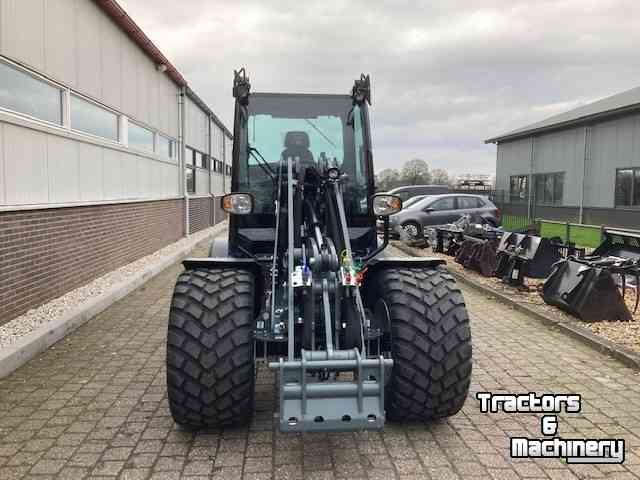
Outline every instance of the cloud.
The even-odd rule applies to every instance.
[[[444,168],[453,173],[493,173],[495,166],[495,146],[483,144],[483,140],[599,98],[637,86],[640,75],[640,60],[634,49],[640,38],[640,3],[635,1],[584,0],[390,1],[257,1],[153,0],[120,0],[124,8],[182,72],[190,84],[228,126],[232,125],[233,105],[231,90],[233,68],[247,67],[254,91],[346,93],[361,72],[371,73],[373,85],[372,121],[376,170],[396,166],[412,158],[423,158],[434,168]]]

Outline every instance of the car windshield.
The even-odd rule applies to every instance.
[[[420,196],[415,196],[408,199],[407,201],[403,202],[403,208],[407,208],[411,205],[419,201],[425,197],[425,195],[418,195]]]
[[[424,197],[418,201],[406,207],[409,210],[421,209],[425,207],[438,196],[426,196]]]
[[[364,138],[363,114],[359,106],[353,106],[351,98],[346,96],[251,94],[246,118],[242,123],[245,143],[241,146],[238,190],[252,192],[256,198],[256,213],[273,213],[273,181],[266,171],[277,172],[281,160],[284,166],[289,158],[306,166],[314,166],[321,172],[329,167],[338,167],[347,175],[343,189],[347,213],[351,215],[367,214],[367,200],[370,196]]]

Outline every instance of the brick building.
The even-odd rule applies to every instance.
[[[231,133],[188,85],[183,77],[114,0],[0,0],[0,323],[183,237],[221,221],[217,198],[228,188],[232,142]]]

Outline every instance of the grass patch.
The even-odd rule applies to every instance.
[[[502,226],[505,230],[509,231],[513,231],[518,229],[522,229],[528,227],[531,222],[530,222],[526,216],[519,216],[504,214],[502,217]]]
[[[542,237],[559,237],[566,241],[574,242],[578,246],[596,248],[601,242],[601,233],[599,228],[595,228],[571,225],[569,232],[569,239],[567,239],[567,232],[566,225],[562,224],[549,223],[542,221],[540,223],[541,232],[540,233]]]

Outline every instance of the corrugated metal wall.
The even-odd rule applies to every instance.
[[[159,72],[154,64],[138,46],[90,0],[0,0],[0,54],[45,76],[174,139],[179,137],[179,89],[165,73]],[[133,152],[125,146],[36,124],[28,120],[0,118],[0,206],[45,205],[173,197],[181,194],[180,173],[177,158],[167,160],[150,153]],[[210,116],[187,98],[185,143],[222,161],[222,145],[224,134],[216,124],[211,124],[213,135],[209,138]],[[222,192],[221,182],[214,182],[206,169],[199,169],[196,178],[196,194],[205,194]]]
[[[585,206],[594,207],[613,207],[615,200],[615,177],[617,168],[640,166],[640,116],[636,115],[594,125],[591,129],[591,138],[588,159],[586,166],[585,199]]]
[[[585,157],[585,126],[536,136],[534,140],[534,154],[533,173],[546,173],[565,172],[562,207],[579,207],[584,175],[584,207],[605,208],[609,209],[615,207],[615,191],[616,169],[628,167],[640,167],[640,115],[633,115],[591,125],[587,134],[586,161]],[[499,144],[497,148],[496,179],[497,189],[509,191],[509,177],[515,175],[528,174],[530,169],[530,153],[531,137]]]

